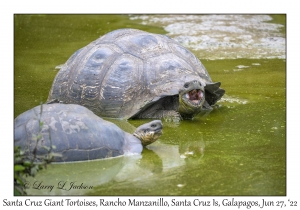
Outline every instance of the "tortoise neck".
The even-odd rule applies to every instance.
[[[133,154],[141,154],[141,153],[143,149],[141,142],[141,140],[135,136],[126,132],[125,131],[124,140],[124,154],[128,153]]]

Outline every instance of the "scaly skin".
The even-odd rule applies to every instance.
[[[194,81],[189,82],[185,83],[183,88],[179,90],[179,106],[178,110],[180,114],[184,119],[188,119],[192,118],[202,110],[202,107],[205,101],[205,92],[204,88],[199,81],[194,80]]]
[[[205,101],[205,94],[204,87],[199,81],[193,80],[194,81],[186,82],[183,86],[179,91],[179,95],[169,96],[162,98],[152,105],[133,118],[151,118],[162,119],[168,122],[177,122],[183,119],[190,119],[200,112]]]
[[[149,123],[144,124],[138,127],[133,134],[133,136],[137,137],[141,142],[143,146],[149,145],[150,144],[156,141],[162,134],[162,124],[160,120],[156,120]]]

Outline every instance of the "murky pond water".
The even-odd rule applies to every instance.
[[[189,48],[202,62],[214,81],[221,81],[226,94],[211,113],[203,118],[197,117],[193,120],[182,121],[178,126],[164,123],[164,133],[160,139],[143,151],[142,155],[87,162],[63,164],[53,164],[33,178],[28,178],[28,194],[97,195],[286,195],[286,74],[285,51],[285,15],[272,16],[268,15],[123,15],[15,15],[14,20],[14,101],[14,117],[46,100],[52,83],[57,71],[54,67],[63,63],[77,50],[106,33],[115,29],[128,27],[142,29],[150,32],[167,34]],[[128,132],[148,120],[131,120],[127,122],[108,119],[114,122]],[[34,189],[47,185],[54,185],[54,189]]]

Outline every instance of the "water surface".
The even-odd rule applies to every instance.
[[[178,126],[165,123],[163,137],[143,151],[140,156],[120,157],[108,160],[63,164],[53,164],[33,178],[28,178],[28,194],[79,195],[286,195],[286,74],[285,51],[285,16],[257,15],[246,16],[234,15],[194,15],[190,16],[176,15],[150,15],[145,16],[137,15],[15,15],[14,20],[15,25],[14,34],[14,116],[45,102],[53,80],[57,72],[54,67],[63,63],[77,50],[111,30],[128,27],[136,28],[156,33],[167,34],[180,42],[194,52],[204,65],[214,81],[221,81],[226,94],[209,115],[203,118],[197,117],[193,120],[182,121]],[[128,132],[132,132],[134,128],[150,120],[131,120],[127,122],[108,119],[114,122]],[[54,185],[56,189],[33,189],[43,185]],[[86,189],[73,189],[78,185],[86,186]],[[72,190],[66,190],[72,186]]]

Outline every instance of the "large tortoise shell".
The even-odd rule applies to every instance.
[[[80,104],[88,108],[98,115],[103,117],[122,118],[128,119],[140,111],[144,106],[165,96],[176,95],[179,89],[186,81],[199,80],[204,84],[213,83],[207,71],[200,61],[196,58],[194,54],[174,40],[164,35],[150,33],[134,29],[120,29],[111,32],[101,37],[79,50],[75,52],[63,66],[56,76],[49,94],[48,101],[56,99],[65,103]],[[217,99],[208,104],[215,103]]]

